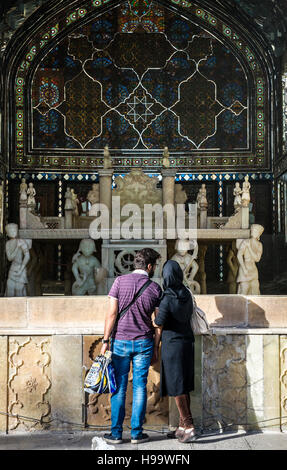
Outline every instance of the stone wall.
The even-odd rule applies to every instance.
[[[201,389],[195,390],[192,394],[192,403],[196,412],[196,423],[204,429],[222,431],[243,429],[248,430],[286,430],[287,418],[286,396],[287,390],[287,381],[283,379],[287,374],[285,353],[280,355],[279,348],[284,349],[284,335],[264,334],[260,331],[256,334],[249,333],[245,334],[221,334],[197,338],[202,352],[199,374],[202,384]]]
[[[108,395],[88,395],[83,392],[83,379],[85,371],[91,364],[100,347],[99,339],[103,333],[104,317],[108,304],[107,296],[79,297],[0,298],[0,432],[10,432],[55,429],[93,429],[110,424],[110,404]],[[287,431],[287,297],[206,295],[197,297],[198,304],[205,311],[213,329],[213,335],[196,337],[195,390],[191,394],[192,409],[196,424],[203,429],[229,430],[233,429],[270,429]],[[159,395],[159,363],[150,369],[148,385],[148,403],[145,427],[165,427],[177,425],[177,414],[173,399],[161,399]],[[127,398],[127,418],[124,424],[129,425],[132,394],[132,374],[131,370]]]

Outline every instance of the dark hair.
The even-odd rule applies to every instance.
[[[138,251],[135,257],[134,262],[134,268],[137,269],[146,269],[150,263],[153,267],[156,263],[157,259],[161,258],[160,257],[160,254],[151,248],[145,248],[139,251]]]

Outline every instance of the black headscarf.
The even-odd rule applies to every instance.
[[[183,272],[180,266],[175,260],[169,260],[164,264],[162,273],[163,279],[163,295],[170,295],[177,298],[181,302],[186,302],[190,297],[190,293],[183,283]]]

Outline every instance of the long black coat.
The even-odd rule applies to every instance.
[[[155,324],[159,326],[163,326],[162,335],[161,362],[161,379],[160,392],[161,396],[176,396],[188,393],[194,389],[194,336],[190,325],[190,321],[193,310],[193,305],[191,295],[188,300],[184,302],[174,296],[167,293],[163,297],[160,304],[158,313],[155,319]]]

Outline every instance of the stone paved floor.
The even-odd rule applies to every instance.
[[[117,450],[127,451],[132,450],[147,451],[156,450],[160,451],[179,450],[251,450],[287,450],[287,433],[271,432],[245,434],[246,432],[214,434],[204,434],[199,437],[196,442],[188,444],[181,444],[175,439],[168,439],[165,434],[154,432],[149,432],[151,439],[149,442],[137,445],[132,445],[129,439],[129,435],[124,433],[124,443],[113,447]],[[57,431],[53,432],[31,433],[0,434],[0,450],[91,450],[92,439],[96,436],[100,437],[105,433],[92,431],[76,432],[62,432]],[[98,441],[104,445],[103,440]]]

